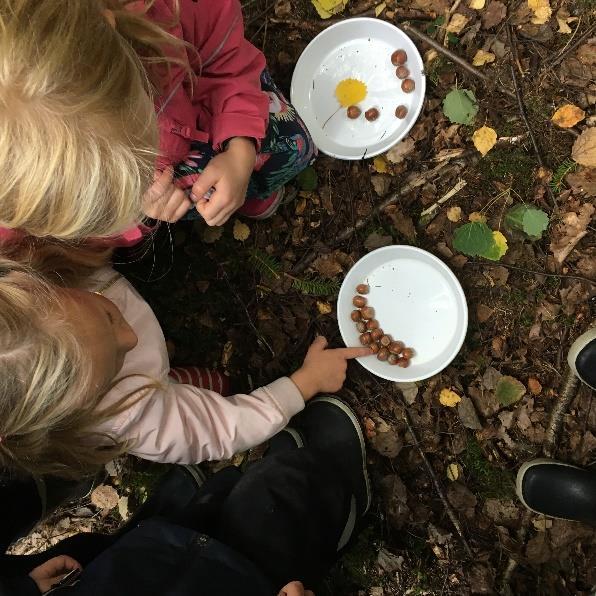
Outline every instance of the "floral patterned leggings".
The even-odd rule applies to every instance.
[[[307,167],[313,160],[317,153],[316,148],[304,123],[273,81],[266,69],[261,76],[262,89],[270,98],[270,115],[267,133],[257,157],[256,164],[250,180],[247,195],[247,201],[267,199],[276,191]],[[203,143],[193,143],[189,155],[186,160],[175,167],[175,175],[184,187],[191,187],[209,162],[217,154],[210,144]],[[196,219],[201,217],[195,209],[191,209],[183,219]]]

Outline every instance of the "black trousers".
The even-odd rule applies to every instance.
[[[268,456],[252,465],[243,473],[233,467],[225,469],[212,476],[199,490],[184,469],[178,466],[168,473],[146,504],[120,532],[111,536],[86,534],[67,539],[42,554],[24,557],[4,557],[0,564],[0,575],[11,576],[25,573],[53,556],[68,554],[86,566],[100,554],[117,545],[118,540],[135,529],[142,520],[160,517],[172,523],[211,537],[250,561],[277,589],[294,580],[299,580],[312,589],[320,583],[337,557],[338,546],[349,516],[352,497],[346,482],[322,454],[303,448]],[[132,565],[129,573],[134,574],[136,568]],[[113,586],[117,594],[119,586]]]

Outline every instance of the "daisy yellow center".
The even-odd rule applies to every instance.
[[[341,106],[346,107],[357,104],[364,100],[367,94],[367,86],[362,82],[355,79],[345,79],[338,84],[335,91],[336,96]]]

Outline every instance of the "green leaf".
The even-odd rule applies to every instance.
[[[460,41],[459,37],[453,33],[449,32],[447,35],[448,41],[453,45],[457,45]]]
[[[493,246],[494,242],[492,230],[484,222],[471,222],[457,228],[454,233],[453,241],[453,245],[455,249],[469,256],[483,256],[488,253]]]
[[[445,16],[439,16],[427,26],[426,30],[427,34],[431,35],[435,35],[434,34],[439,26],[444,24],[445,20]]]
[[[493,243],[491,247],[486,251],[479,255],[485,258],[493,261],[497,261],[501,259],[506,253],[508,249],[507,241],[504,235],[499,231],[492,231],[493,239]]]
[[[512,207],[507,213],[505,217],[505,222],[510,229],[518,230],[523,232],[532,239],[540,239],[544,231],[548,228],[549,222],[549,217],[545,212],[532,206],[519,204]]]
[[[519,401],[526,391],[525,385],[513,377],[509,376],[503,376],[498,380],[495,390],[495,396],[500,403],[504,406],[509,406]]]
[[[301,172],[296,178],[298,184],[301,190],[306,191],[313,191],[317,189],[318,183],[318,176],[316,171],[311,165]]]
[[[466,124],[468,125],[473,123],[479,108],[474,94],[471,90],[463,89],[454,89],[448,93],[443,102],[443,112],[452,123]]]

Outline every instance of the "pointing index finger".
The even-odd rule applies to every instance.
[[[352,359],[367,356],[373,355],[374,354],[370,348],[366,347],[350,347],[346,348],[339,348],[338,351],[340,352],[341,356],[347,359]]]

